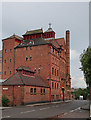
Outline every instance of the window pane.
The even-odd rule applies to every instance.
[[[34,88],[34,94],[36,94],[36,88]]]
[[[33,88],[31,88],[30,91],[31,94],[33,94]]]

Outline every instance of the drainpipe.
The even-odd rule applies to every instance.
[[[14,105],[14,84],[13,87],[13,96],[12,94],[13,100],[13,107]]]

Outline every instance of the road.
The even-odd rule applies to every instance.
[[[53,104],[44,105],[40,106],[25,106],[15,107],[4,109],[2,112],[2,117],[5,118],[50,118],[57,115],[74,111],[87,104],[89,104],[89,101],[83,100],[75,100],[73,101],[65,102]]]

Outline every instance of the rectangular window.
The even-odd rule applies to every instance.
[[[28,59],[28,57],[26,57],[26,62]]]
[[[7,53],[7,49],[5,49],[5,53]]]
[[[30,50],[32,50],[32,46],[30,46]]]
[[[5,59],[5,64],[7,62]]]
[[[57,90],[59,88],[59,84],[57,82]]]
[[[54,87],[54,82],[52,82],[52,90]]]
[[[42,94],[42,88],[41,90],[41,96]]]
[[[59,71],[57,69],[57,77],[59,75]]]
[[[12,60],[13,59],[10,59],[10,63]]]
[[[33,94],[33,88],[30,89],[30,94]]]
[[[52,76],[54,73],[54,68],[52,68]]]
[[[11,70],[10,73],[11,75]]]
[[[38,70],[38,73],[40,73],[40,67]]]
[[[56,68],[55,70],[55,77],[56,75]]]
[[[32,57],[30,57],[30,62],[32,59]]]
[[[34,94],[36,94],[36,88],[34,88]]]
[[[4,73],[6,76],[6,71]]]
[[[12,52],[12,49],[10,49],[10,52]]]
[[[26,47],[26,50],[28,50],[28,47]]]
[[[43,89],[43,93],[45,94],[45,89]]]
[[[36,67],[34,71],[36,74]]]
[[[56,82],[55,84],[55,90],[56,88]]]

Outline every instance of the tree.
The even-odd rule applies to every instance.
[[[88,47],[87,49],[83,51],[84,52],[80,55],[80,59],[81,65],[83,67],[79,68],[83,71],[85,80],[86,80],[86,83],[88,87],[91,87],[91,47]]]
[[[1,100],[2,102],[2,106],[7,107],[5,106],[9,106],[9,104],[10,100],[5,96],[7,95],[3,95]]]

